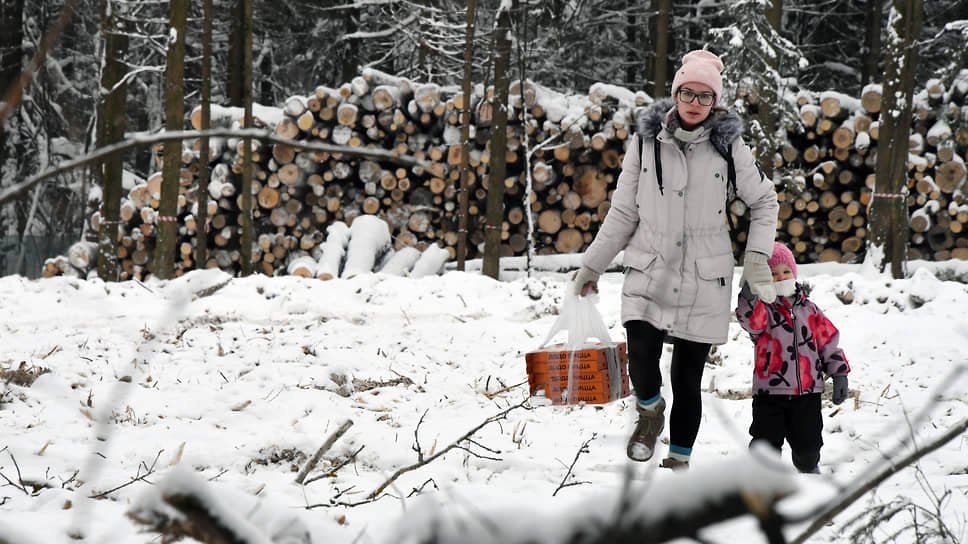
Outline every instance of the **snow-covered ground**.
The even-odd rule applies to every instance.
[[[634,418],[630,398],[599,406],[519,406],[475,433],[473,440],[394,480],[375,502],[349,507],[332,504],[362,502],[398,469],[441,451],[486,419],[524,401],[527,393],[524,353],[537,347],[555,319],[567,282],[565,274],[546,272],[530,279],[514,273],[498,282],[468,271],[415,279],[376,274],[323,282],[292,277],[232,279],[217,271],[202,271],[168,282],[110,284],[66,278],[32,281],[19,277],[0,277],[0,370],[48,368],[30,387],[7,384],[0,409],[0,541],[19,543],[136,543],[157,541],[157,536],[130,518],[164,510],[162,494],[191,489],[249,542],[390,542],[420,534],[440,511],[475,521],[462,527],[468,542],[501,541],[500,531],[524,527],[538,543],[561,540],[563,527],[584,515],[607,514],[626,477],[625,442]],[[781,504],[784,512],[797,513],[837,499],[840,485],[855,485],[909,450],[897,447],[914,433],[920,446],[968,418],[968,355],[968,285],[939,279],[926,264],[904,280],[894,280],[848,265],[804,265],[799,268],[816,301],[840,329],[842,344],[853,368],[849,381],[854,397],[838,408],[826,401],[822,476],[779,475],[776,486],[796,485],[798,490]],[[751,343],[734,322],[728,344],[717,349],[704,374],[704,419],[689,473],[680,474],[634,465],[635,483],[646,485],[655,509],[687,509],[701,497],[737,479],[761,486],[777,474],[750,461],[746,433],[750,418]],[[929,512],[940,512],[944,524],[963,542],[968,534],[968,440],[958,438],[891,478],[818,533],[810,542],[851,542],[845,522],[875,505],[906,499],[927,509],[917,520],[933,527]],[[598,307],[616,340],[625,336],[618,319],[621,274],[604,275]],[[755,542],[755,523],[747,517],[705,531],[711,542]],[[321,444],[347,419],[354,424],[337,440],[301,487],[292,481]],[[878,527],[879,540],[911,521],[906,511]],[[967,276],[965,263],[948,263],[963,279]],[[225,283],[215,294],[198,297],[205,288]],[[558,489],[584,443],[567,483]],[[319,477],[352,457],[335,475]],[[791,538],[806,525],[789,528]]]

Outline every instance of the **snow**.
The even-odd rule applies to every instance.
[[[346,252],[346,257],[341,275],[342,278],[350,278],[373,270],[380,257],[391,247],[391,237],[387,223],[378,217],[370,215],[361,215],[356,218],[350,227],[350,237]]]
[[[527,399],[524,353],[538,347],[558,317],[568,285],[567,267],[579,256],[534,259],[537,270],[528,278],[520,262],[508,259],[500,282],[479,275],[479,262],[469,262],[466,271],[414,279],[387,274],[360,273],[349,279],[233,278],[217,270],[194,271],[174,280],[109,284],[64,277],[32,281],[19,276],[0,277],[2,368],[49,368],[30,387],[7,383],[0,401],[0,473],[27,488],[0,487],[0,539],[19,543],[140,543],[160,539],[127,516],[176,515],[163,497],[178,493],[196,496],[216,518],[247,542],[416,542],[434,526],[445,541],[560,543],[568,530],[610,519],[630,473],[637,502],[633,511],[644,520],[697,508],[697,502],[740,491],[789,495],[779,506],[792,515],[834,502],[845,492],[908,451],[912,431],[921,447],[966,418],[968,261],[910,262],[908,279],[893,280],[866,265],[804,264],[797,268],[816,302],[841,331],[841,343],[852,366],[850,400],[837,407],[824,398],[824,446],[820,476],[791,474],[788,448],[776,461],[747,450],[752,344],[736,323],[730,325],[729,343],[716,348],[703,376],[704,417],[689,472],[675,473],[654,467],[667,451],[668,424],[651,463],[627,462],[624,446],[635,416],[631,397],[602,405],[568,406],[526,405],[479,429],[472,442],[396,479],[383,499],[353,507],[338,504],[360,502],[398,469],[443,449],[486,419]],[[968,442],[958,438],[919,461],[920,476],[907,467],[836,518],[808,542],[850,542],[842,524],[874,504],[906,499],[934,511],[925,483],[939,495],[949,492],[940,515],[963,538],[968,507]],[[609,271],[602,276],[597,307],[614,341],[625,338],[618,316],[622,274]],[[307,482],[359,453],[334,475],[299,486],[292,480],[323,441],[347,418],[355,423],[328,451]],[[748,542],[756,524],[749,516],[702,531],[707,542]],[[877,528],[886,535],[910,520],[895,517]],[[671,354],[667,348],[662,365],[667,379]],[[587,440],[569,478],[567,467]],[[788,538],[796,537],[806,524],[787,529]],[[103,499],[87,498],[121,486]]]

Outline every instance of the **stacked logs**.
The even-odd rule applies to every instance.
[[[327,225],[340,220],[349,224],[360,215],[376,215],[389,224],[394,248],[440,246],[454,259],[458,242],[460,167],[460,115],[465,99],[459,91],[432,84],[423,85],[369,70],[337,89],[320,86],[311,95],[291,97],[282,108],[255,108],[253,123],[284,139],[342,145],[353,148],[376,147],[425,161],[426,166],[408,166],[252,140],[254,221],[257,243],[253,251],[256,269],[267,275],[284,274],[293,259],[319,256]],[[578,252],[588,245],[605,215],[631,129],[629,112],[648,103],[646,95],[607,85],[594,86],[589,96],[569,97],[528,82],[514,82],[511,91],[511,120],[527,109],[527,124],[510,123],[506,151],[505,216],[500,228],[503,256],[520,255],[527,250],[533,214],[534,242],[539,254]],[[239,217],[243,140],[230,138],[210,141],[212,174],[208,189],[209,243],[211,259],[203,265],[235,272],[239,266]],[[122,233],[119,251],[124,277],[140,278],[151,271],[161,186],[161,148],[155,158],[159,171],[131,189],[122,206]],[[482,255],[488,174],[492,92],[479,86],[470,99],[475,106],[469,164],[468,259]],[[176,275],[194,268],[200,142],[184,143],[178,213],[180,234]],[[242,109],[212,107],[212,127],[240,128]],[[201,128],[199,107],[190,115],[193,128]],[[96,232],[101,218],[92,216],[92,230]]]
[[[834,92],[815,94],[803,92],[798,95],[799,123],[787,130],[788,142],[777,150],[773,167],[784,173],[785,183],[778,190],[780,205],[777,238],[790,244],[800,262],[855,262],[863,256],[869,235],[867,212],[874,190],[881,114],[881,86],[867,85],[859,99]],[[910,136],[905,199],[910,221],[910,258],[931,260],[968,259],[968,210],[965,157],[968,150],[968,71],[963,71],[947,91],[939,80],[932,80],[915,96],[912,129]],[[735,202],[733,213],[743,213],[742,203]]]
[[[465,99],[458,89],[416,83],[370,69],[339,88],[318,87],[311,95],[291,97],[281,108],[255,107],[255,125],[286,139],[382,149],[424,160],[426,166],[405,167],[393,162],[364,159],[252,140],[256,270],[268,275],[284,274],[295,259],[319,259],[328,225],[366,215],[377,215],[389,225],[394,250],[440,246],[454,260],[458,241],[460,161],[460,115]],[[512,83],[506,156],[505,213],[501,226],[502,256],[524,255],[530,240],[538,254],[579,252],[588,246],[608,210],[637,110],[652,102],[645,94],[596,83],[586,96],[565,96],[528,81]],[[859,99],[833,92],[799,94],[799,122],[787,130],[788,141],[777,150],[774,167],[783,175],[777,238],[789,242],[801,262],[858,260],[863,254],[868,237],[867,210],[874,184],[880,114],[880,86],[869,85]],[[968,144],[968,70],[948,89],[933,80],[917,95],[909,159],[907,204],[910,212],[912,258],[968,258],[968,203],[964,202],[965,154]],[[211,141],[208,201],[210,260],[202,265],[238,272],[242,140],[222,137]],[[158,172],[130,190],[123,203],[119,253],[125,278],[139,278],[151,272],[161,177]],[[471,95],[472,117],[467,259],[481,256],[488,174],[492,89],[478,86]],[[178,214],[180,236],[176,274],[192,269],[196,231],[199,141],[184,143]],[[240,127],[242,109],[213,107],[213,127]],[[729,208],[741,227],[736,251],[741,249],[746,212],[742,202],[733,201]],[[199,108],[190,115],[193,128],[200,128]],[[92,216],[92,232],[97,232],[99,216]]]

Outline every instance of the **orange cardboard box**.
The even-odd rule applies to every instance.
[[[624,341],[613,344],[590,343],[580,350],[567,350],[563,344],[552,345],[525,355],[530,390],[532,396],[542,394],[556,405],[584,403],[603,404],[631,394],[627,369],[627,349]],[[569,389],[569,369],[571,373],[571,381]]]

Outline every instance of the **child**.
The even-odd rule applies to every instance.
[[[824,389],[824,375],[833,376],[833,403],[840,404],[847,398],[849,365],[838,344],[839,332],[796,282],[797,269],[793,254],[784,244],[776,242],[769,263],[778,297],[768,305],[750,293],[748,285],[744,285],[740,291],[736,313],[739,323],[751,336],[755,344],[755,367],[753,381],[753,411],[750,432],[753,441],[763,439],[780,451],[785,438],[789,442],[795,467],[802,473],[819,473],[820,450],[823,444],[822,437],[821,393]]]

